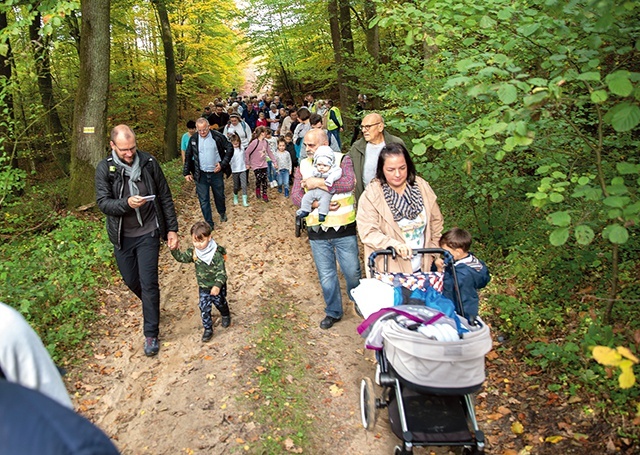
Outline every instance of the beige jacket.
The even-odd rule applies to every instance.
[[[368,264],[370,254],[375,250],[397,247],[406,244],[398,224],[394,221],[392,213],[384,197],[380,180],[373,179],[367,187],[358,202],[356,221],[359,237],[364,245],[365,265],[367,276],[370,277],[370,272]],[[436,201],[437,197],[428,183],[420,177],[416,177],[416,182],[420,189],[425,207],[428,222],[425,231],[424,248],[439,248],[439,241],[443,227],[443,218],[438,205]],[[413,273],[411,261],[398,258],[394,262],[389,256],[388,271],[392,272]],[[429,271],[433,260],[432,255],[423,255],[422,271]],[[383,257],[379,256],[376,260],[376,270],[384,272]]]

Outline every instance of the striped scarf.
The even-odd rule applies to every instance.
[[[411,220],[415,219],[424,209],[424,205],[421,193],[417,184],[411,185],[408,182],[402,195],[393,190],[387,183],[381,183],[384,197],[393,215],[394,221],[398,222],[404,218]]]

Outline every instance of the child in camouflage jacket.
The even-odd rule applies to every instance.
[[[191,234],[194,248],[190,248],[183,252],[177,248],[171,251],[176,260],[183,263],[195,263],[196,276],[199,289],[199,306],[204,330],[202,338],[203,343],[209,341],[213,335],[213,322],[211,314],[212,305],[218,309],[222,317],[221,325],[226,328],[231,324],[231,316],[226,297],[227,291],[227,276],[224,262],[226,255],[226,249],[218,244],[213,240],[211,227],[206,221],[198,221],[191,227]]]

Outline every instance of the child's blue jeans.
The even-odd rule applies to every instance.
[[[276,180],[276,172],[272,161],[267,161],[267,174],[268,182],[272,182],[272,181]]]
[[[279,169],[277,173],[277,182],[279,187],[283,187],[288,190],[289,188],[289,174],[290,174],[288,169]]]

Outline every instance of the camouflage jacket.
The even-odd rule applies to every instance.
[[[227,276],[223,256],[227,254],[224,247],[218,245],[211,264],[207,264],[199,259],[194,253],[194,249],[190,248],[183,252],[178,249],[171,250],[171,253],[176,260],[183,263],[195,263],[196,276],[198,287],[210,289],[215,286],[220,287],[227,282]]]

